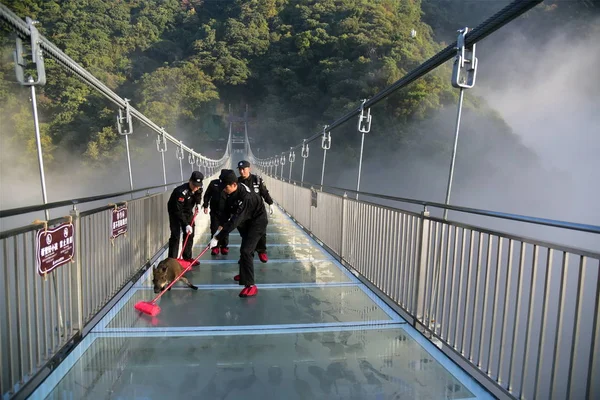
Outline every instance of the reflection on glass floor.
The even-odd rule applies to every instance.
[[[282,213],[277,212],[268,239],[270,262],[265,264],[255,261],[258,297],[245,299],[237,297],[240,287],[232,278],[237,272],[239,234],[232,234],[231,253],[227,256],[203,257],[200,265],[186,276],[201,289],[197,291],[178,285],[160,299],[161,314],[153,318],[138,313],[132,306],[139,300],[150,300],[154,295],[150,287],[151,277],[146,273],[38,389],[31,398],[72,399],[155,399],[178,398],[227,399],[449,399],[490,398],[489,394],[324,251]],[[194,251],[199,253],[205,240],[202,236]]]

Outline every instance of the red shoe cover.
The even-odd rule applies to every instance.
[[[268,261],[268,257],[267,253],[258,253],[258,256],[261,262],[263,263],[267,263]]]
[[[257,295],[258,290],[256,286],[254,285],[250,286],[252,287],[246,288],[247,290],[245,294],[245,297],[252,297]]]
[[[239,294],[239,297],[247,297],[247,293],[250,288],[246,287],[245,286]]]
[[[240,275],[235,275],[237,276],[234,276],[233,280],[234,278],[234,282],[235,281],[239,282],[240,280]]]
[[[229,249],[226,247],[220,249],[221,253],[221,254],[226,255],[229,253]]]
[[[219,254],[219,248],[216,247],[211,250],[211,255],[213,255],[214,256]]]

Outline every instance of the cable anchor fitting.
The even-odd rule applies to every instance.
[[[358,123],[358,131],[362,133],[369,133],[371,129],[372,116],[371,116],[370,112],[370,108],[367,109],[367,113],[365,116],[364,110],[364,106],[367,101],[367,99],[363,99],[360,108],[360,113]]]
[[[294,163],[295,161],[295,152],[293,151],[293,147],[290,147],[289,157],[289,161],[290,163]]]
[[[118,111],[117,123],[118,133],[121,135],[128,135],[133,133],[132,120],[129,103],[129,99],[124,98],[125,105],[124,109],[120,107]]]
[[[31,63],[35,64],[37,77],[35,81],[31,75],[25,80],[25,71],[28,65],[28,64],[24,59],[25,52],[22,39],[18,37],[16,39],[16,48],[13,53],[13,57],[15,64],[15,71],[17,80],[21,85],[28,86],[43,86],[46,82],[46,77],[45,68],[42,50],[40,46],[39,32],[34,25],[39,23],[26,16],[26,20],[30,33],[31,55]]]
[[[472,44],[471,46],[466,46],[465,43],[466,36],[469,31],[468,27],[465,28],[458,31],[457,45],[456,49],[457,53],[456,57],[454,61],[452,77],[452,85],[456,88],[471,89],[475,84],[478,61],[476,57],[476,44]]]
[[[309,154],[309,147],[307,142],[306,144],[306,139],[303,140],[303,141],[301,153],[302,158],[308,158]]]
[[[179,160],[183,160],[184,156],[184,151],[182,141],[180,141],[180,143],[178,147],[176,148],[176,152],[175,154],[177,159]]]
[[[157,147],[157,151],[163,153],[167,151],[167,145],[164,128],[161,127],[161,133],[158,133],[156,143]]]
[[[329,150],[331,147],[331,138],[330,131],[329,131],[326,129],[330,126],[329,125],[325,125],[323,129],[322,145],[322,149],[325,150]]]

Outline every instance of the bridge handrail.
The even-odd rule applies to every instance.
[[[82,67],[41,34],[39,36],[39,43],[44,52],[53,58],[89,85],[96,89],[112,102],[122,108],[129,107],[130,113],[134,116],[141,122],[158,134],[163,135],[168,140],[174,144],[181,147],[186,151],[203,160],[211,161],[217,163],[221,163],[228,157],[227,149],[221,159],[212,159],[204,156],[185,145],[132,106],[89,72]],[[0,4],[0,20],[4,20],[7,25],[16,30],[17,34],[23,38],[29,38],[31,33],[27,23],[20,18],[5,5]]]
[[[420,205],[427,207],[432,207],[460,212],[510,220],[567,229],[584,232],[600,234],[600,226],[543,218],[503,212],[480,209],[461,206],[447,205],[442,203],[380,194],[355,190],[346,188],[301,182],[296,180],[283,179],[282,181],[303,187],[317,187],[365,196],[413,204]],[[271,176],[271,178],[281,180],[281,179],[275,176]]]
[[[0,218],[8,217],[25,214],[33,212],[80,204],[102,200],[145,191],[167,187],[174,185],[181,184],[181,182],[173,182],[165,185],[164,184],[137,189],[129,191],[119,192],[101,195],[78,198],[60,201],[44,204],[15,208],[4,210],[0,210]]]

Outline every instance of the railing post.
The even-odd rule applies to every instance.
[[[341,233],[340,254],[340,262],[343,262],[344,258],[344,246],[346,234],[345,231],[345,219],[346,207],[347,199],[348,197],[346,192],[345,191],[342,197],[341,218]]]
[[[322,144],[323,154],[322,171],[320,184],[321,186],[320,190],[322,191],[323,189],[324,174],[325,170],[326,154],[328,149],[330,149],[331,145],[331,137],[330,133],[327,129],[329,125],[325,125],[323,129]]]
[[[414,282],[413,295],[412,304],[410,308],[411,313],[416,316],[416,319],[423,321],[424,315],[424,305],[426,286],[427,258],[430,242],[429,244],[430,221],[428,218],[430,214],[426,206],[424,210],[421,214],[419,234],[418,236],[416,268]]]
[[[157,147],[157,151],[161,153],[162,163],[163,177],[164,185],[164,190],[166,191],[168,190],[167,185],[166,171],[165,160],[165,153],[167,150],[167,144],[165,136],[165,132],[164,128],[161,128],[161,132],[162,133],[158,134],[156,143]]]
[[[72,293],[71,298],[71,311],[76,310],[76,317],[75,322],[71,321],[73,330],[77,330],[81,333],[83,330],[83,296],[82,291],[83,283],[81,258],[82,254],[81,225],[79,212],[74,204],[72,211],[70,211],[74,232],[74,255],[73,262],[71,265],[71,280],[70,285]]]

